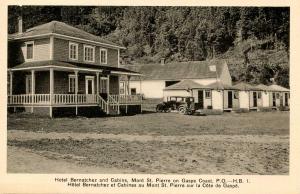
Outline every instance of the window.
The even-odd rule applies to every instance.
[[[69,58],[73,60],[78,60],[78,45],[79,44],[70,42],[69,45]]]
[[[34,53],[34,42],[27,42],[26,45],[26,59],[33,59]]]
[[[69,75],[69,93],[75,93],[75,75]]]
[[[205,98],[209,99],[210,97],[211,99],[211,91],[210,90],[206,90],[205,93]]]
[[[32,82],[31,79],[31,75],[26,75],[26,94],[31,94],[32,90],[32,84],[31,86]]]
[[[279,99],[280,97],[280,93],[276,93],[276,99]]]
[[[108,81],[107,77],[100,77],[100,93],[107,93],[107,81]]]
[[[258,99],[261,99],[261,92],[258,92]]]
[[[100,63],[103,64],[107,64],[107,49],[100,49]]]
[[[239,92],[238,91],[234,91],[234,99],[239,99]]]
[[[123,94],[125,94],[125,83],[126,82],[122,81],[120,83],[120,89],[119,93],[122,95]]]
[[[131,88],[131,95],[136,95],[136,88]]]
[[[84,61],[90,62],[94,62],[94,57],[95,53],[94,50],[95,52],[95,47],[91,46],[84,45]]]

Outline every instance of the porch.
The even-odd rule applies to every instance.
[[[126,106],[126,112],[127,110],[127,106],[141,106],[142,102],[142,97],[140,94],[132,95],[128,92],[124,94],[120,95],[119,76],[126,76],[128,81],[126,87],[129,87],[129,80],[131,76],[137,76],[140,74],[133,72],[129,72],[125,69],[117,68],[110,69],[106,67],[102,69],[98,67],[98,69],[86,68],[74,68],[58,66],[47,66],[45,67],[15,68],[9,69],[9,93],[7,101],[8,107],[13,107],[14,109],[18,107],[23,107],[31,109],[31,112],[38,107],[44,108],[45,107],[49,108],[49,114],[52,118],[53,108],[66,107],[76,107],[76,116],[78,112],[78,107],[99,107],[105,114],[120,114],[120,106]]]

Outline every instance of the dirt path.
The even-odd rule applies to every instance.
[[[88,174],[97,173],[109,173],[116,174],[121,171],[125,173],[132,173],[129,169],[122,169],[122,170],[114,168],[102,168],[97,166],[93,166],[81,165],[77,163],[63,160],[51,159],[32,152],[30,149],[20,148],[12,146],[8,146],[8,152],[7,163],[9,164],[7,168],[7,172],[12,173],[71,173],[69,172],[81,174],[90,173]]]
[[[194,141],[218,141],[241,142],[265,143],[286,142],[289,140],[289,136],[257,135],[205,135],[183,136],[159,136],[143,135],[113,134],[84,133],[62,133],[52,132],[48,133],[44,132],[36,132],[16,130],[9,130],[7,135],[9,140],[17,140],[22,141],[44,139],[46,138],[51,139],[67,139],[71,138],[76,140],[89,139],[109,139],[129,141],[154,141],[152,140],[159,141],[171,141],[176,142],[189,141],[193,140]]]

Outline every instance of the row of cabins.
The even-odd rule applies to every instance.
[[[263,108],[271,108],[276,109],[280,107],[289,107],[290,99],[290,94],[288,89],[277,85],[272,85],[268,86],[261,84],[255,86],[245,83],[239,83],[233,86],[227,85],[220,82],[216,82],[211,84],[206,85],[202,85],[190,80],[185,80],[168,87],[164,88],[164,101],[168,101],[170,97],[175,96],[185,96],[194,97],[195,101],[195,109],[212,109],[226,111],[231,111],[239,109],[255,110],[259,110]]]

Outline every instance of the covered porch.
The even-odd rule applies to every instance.
[[[141,76],[139,73],[133,72],[126,69],[111,67],[106,67],[94,65],[88,68],[79,65],[62,62],[53,62],[41,63],[34,62],[27,64],[22,64],[13,68],[9,69],[9,81],[8,106],[14,108],[21,107],[25,107],[32,112],[37,108],[48,108],[50,117],[53,117],[53,108],[64,107],[75,107],[77,116],[78,112],[78,107],[98,107],[107,114],[120,114],[120,106],[126,106],[136,105],[141,106],[142,102],[142,97],[139,93],[135,95],[125,94],[120,95],[119,76],[127,76],[129,81],[131,76]]]

